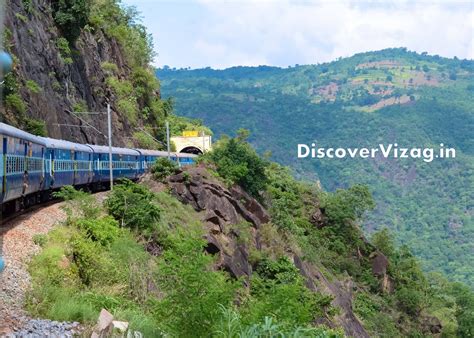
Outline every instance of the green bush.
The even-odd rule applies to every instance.
[[[422,296],[420,291],[410,288],[404,287],[399,289],[396,293],[396,297],[402,310],[411,315],[417,315],[421,311],[422,301]]]
[[[84,100],[80,100],[72,105],[74,106],[72,107],[74,112],[86,112],[88,111],[88,107],[86,101]]]
[[[120,113],[124,114],[124,116],[128,119],[129,123],[133,125],[136,124],[138,117],[138,107],[137,103],[135,99],[127,98],[122,98],[124,99],[119,99],[117,103],[117,107]]]
[[[70,42],[66,39],[61,37],[57,39],[56,44],[57,47],[59,51],[61,57],[66,64],[72,64],[73,61],[71,57],[71,51],[69,43]]]
[[[40,93],[42,89],[41,88],[38,83],[33,80],[27,80],[25,83],[26,88],[31,92],[31,93],[36,94]]]
[[[103,246],[109,245],[118,238],[120,234],[120,230],[118,227],[118,221],[109,216],[98,219],[84,219],[78,220],[76,224],[78,228],[84,230],[88,238],[89,238],[93,241],[97,242]]]
[[[155,139],[148,134],[142,131],[137,131],[139,132],[134,132],[133,137],[133,138],[137,143],[139,148],[146,149],[150,149],[154,150],[163,149],[163,148],[162,144],[158,143]]]
[[[266,188],[268,181],[265,171],[267,164],[266,160],[261,159],[249,143],[245,142],[248,136],[248,131],[241,130],[237,138],[227,139],[223,139],[214,146],[213,150],[205,155],[205,159],[211,161],[216,165],[218,174],[230,184],[237,184],[244,188],[247,192],[255,197],[259,197],[259,193]]]
[[[8,94],[5,98],[5,103],[7,107],[7,108],[11,109],[16,113],[21,115],[25,113],[27,108],[26,104],[20,95],[21,94],[15,93],[10,93],[12,94]]]
[[[35,119],[27,118],[24,123],[24,130],[34,135],[41,136],[47,136],[46,124],[45,121]]]
[[[68,222],[72,222],[79,218],[94,219],[98,217],[101,211],[101,209],[96,200],[92,195],[81,190],[77,190],[71,186],[64,186],[58,191],[53,193],[54,198],[60,198],[66,201],[66,205],[63,207],[66,212],[68,216]]]
[[[347,222],[360,220],[366,211],[371,210],[375,207],[375,203],[369,191],[367,186],[357,184],[346,190],[339,189],[334,193],[324,193],[321,197],[321,208],[323,208],[327,217],[332,224],[343,225]]]
[[[210,329],[220,316],[219,304],[229,307],[234,299],[238,284],[229,280],[225,272],[212,270],[212,265],[214,261],[213,257],[204,252],[205,243],[198,234],[181,233],[175,238],[173,247],[163,253],[158,268],[159,273],[158,280],[158,286],[164,297],[156,305],[155,310],[157,321],[165,325],[168,332],[171,336],[191,337],[201,337],[208,336]]]
[[[41,247],[44,247],[47,242],[47,236],[44,234],[35,234],[32,239],[35,244]]]
[[[88,23],[90,12],[91,0],[57,0],[52,3],[53,11],[53,17],[57,25],[65,36],[72,42],[79,36],[82,28]]]
[[[104,203],[107,209],[109,214],[119,221],[119,225],[142,231],[153,231],[160,219],[160,208],[154,202],[154,194],[145,186],[134,183],[129,180],[123,180],[121,184],[116,185]]]
[[[273,318],[281,322],[282,326],[287,329],[296,326],[306,326],[311,325],[312,321],[317,317],[328,315],[333,312],[330,305],[333,298],[312,292],[305,286],[304,281],[298,270],[287,257],[282,257],[277,260],[272,260],[265,258],[259,262],[256,271],[251,280],[250,296],[245,301],[241,310],[245,323],[249,325],[256,322],[264,320],[267,315],[271,313]]]
[[[104,71],[105,72],[109,73],[111,75],[116,75],[118,72],[118,67],[115,63],[109,62],[102,62],[101,65],[101,67]]]
[[[156,179],[160,181],[164,181],[167,177],[174,174],[178,171],[179,167],[177,163],[167,158],[162,157],[157,159],[154,165],[152,166],[151,171]]]
[[[302,326],[286,327],[280,322],[269,316],[265,316],[260,322],[245,325],[242,321],[242,317],[238,312],[231,308],[226,308],[220,305],[222,315],[220,319],[216,324],[213,332],[215,337],[230,338],[237,337],[241,338],[264,337],[304,337],[327,338],[340,338],[344,337],[343,330],[338,330],[330,329],[323,326],[315,327],[309,326]]]

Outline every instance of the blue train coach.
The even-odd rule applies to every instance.
[[[44,155],[46,148],[45,140],[3,123],[0,123],[0,138],[2,142],[2,159],[0,164],[1,186],[0,202],[3,210],[8,203],[15,201],[22,197],[28,196],[28,202],[33,203],[40,197],[36,194],[43,190],[45,176],[44,169]],[[20,206],[15,206],[16,209]]]
[[[44,158],[46,178],[45,189],[56,189],[66,185],[80,186],[90,184],[93,178],[92,162],[93,154],[93,150],[88,146],[63,140],[41,137],[47,147]]]
[[[168,157],[180,166],[190,165],[194,163],[197,156],[192,154],[170,153],[163,151],[112,147],[112,159],[109,158],[109,147],[97,145],[87,145],[56,139],[35,136],[6,124],[0,122],[0,139],[2,143],[0,166],[0,213],[17,211],[21,208],[50,199],[51,192],[67,185],[94,190],[104,187],[109,181],[109,161],[112,161],[114,179],[127,178],[133,180],[138,179],[140,175],[147,171],[156,160],[161,157]]]

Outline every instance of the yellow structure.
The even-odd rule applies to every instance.
[[[197,137],[199,136],[199,132],[197,131],[183,131],[182,136],[185,137]]]
[[[201,154],[212,149],[212,137],[204,134],[203,132],[201,136],[199,136],[199,131],[183,131],[183,136],[174,136],[169,139],[173,142],[176,148],[176,152],[180,153],[181,152],[186,153]]]

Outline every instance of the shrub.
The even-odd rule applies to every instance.
[[[82,217],[90,219],[96,219],[100,213],[101,209],[97,204],[96,199],[91,195],[81,190],[77,190],[71,186],[63,186],[58,192],[54,192],[53,195],[56,198],[61,198],[67,202],[64,208],[68,216],[68,222],[71,222],[77,219]]]
[[[72,106],[74,112],[86,112],[88,111],[88,107],[86,102],[83,100],[81,100],[73,104],[73,108]]]
[[[118,67],[115,63],[109,62],[103,62],[102,64],[101,62],[101,67],[104,71],[105,72],[109,73],[110,75],[114,75],[118,73]]]
[[[324,193],[321,197],[321,206],[324,210],[327,217],[332,224],[343,225],[348,221],[357,221],[363,216],[365,212],[374,208],[375,207],[375,203],[369,191],[367,186],[357,184],[346,190],[339,189],[334,193]]]
[[[26,118],[24,124],[25,124],[24,129],[26,131],[34,135],[41,136],[47,136],[46,126],[45,121],[34,119]]]
[[[69,243],[73,261],[77,267],[78,275],[82,284],[89,287],[109,285],[113,285],[119,281],[123,283],[123,278],[119,278],[123,274],[124,267],[117,268],[116,263],[111,258],[106,247],[102,246],[100,242],[88,237],[86,231],[79,231],[72,236]]]
[[[393,256],[395,252],[395,247],[392,234],[390,233],[389,229],[385,228],[383,228],[383,229],[373,234],[372,239],[372,244],[376,246],[385,256],[389,257],[389,258]]]
[[[124,115],[128,120],[130,124],[136,124],[138,116],[138,108],[136,100],[128,98],[123,98],[125,99],[119,99],[117,103],[117,107],[120,113],[124,114]]]
[[[41,88],[38,83],[37,83],[33,80],[27,80],[25,83],[26,87],[31,93],[36,94],[40,93],[42,89]]]
[[[47,236],[44,234],[35,234],[32,239],[35,244],[41,247],[45,247],[44,246],[47,242]]]
[[[71,51],[68,40],[64,38],[61,37],[57,39],[56,44],[57,47],[62,60],[66,64],[72,64],[73,62],[72,58],[71,57]]]
[[[176,173],[179,168],[178,164],[175,162],[164,157],[162,157],[157,159],[157,160],[151,169],[151,171],[156,179],[160,181],[164,181],[167,177]]]
[[[214,146],[213,150],[205,155],[205,159],[209,160],[217,165],[217,173],[230,184],[238,184],[254,197],[259,197],[259,193],[266,188],[268,181],[265,171],[267,164],[266,160],[261,159],[248,142],[246,142],[248,135],[247,131],[241,130],[238,137],[230,139],[224,139]]]
[[[149,189],[144,186],[134,183],[129,180],[123,180],[121,184],[115,186],[113,191],[108,197],[105,202],[105,205],[110,215],[120,222],[121,226],[123,226],[139,230],[152,230],[159,220],[161,210],[154,202],[154,195]]]
[[[10,93],[12,94],[8,94],[5,98],[5,103],[7,107],[11,109],[16,113],[21,115],[25,113],[27,108],[26,104],[18,93]]]
[[[152,137],[148,134],[142,131],[138,131],[133,134],[133,138],[137,143],[138,147],[144,149],[151,149],[155,150],[163,148],[161,144],[159,143]]]
[[[104,246],[108,245],[117,239],[120,233],[120,229],[118,228],[118,224],[116,220],[109,216],[98,219],[83,219],[79,220],[76,224],[80,229],[84,230],[88,238]]]
[[[298,270],[290,260],[284,256],[276,260],[265,258],[260,261],[256,268],[256,274],[252,275],[251,284],[250,295],[245,301],[242,308],[242,312],[245,324],[249,324],[264,320],[265,316],[271,313],[273,318],[281,322],[283,328],[288,329],[297,326],[310,326],[315,317],[333,315],[333,310],[330,304],[333,299],[329,296],[325,296],[321,294],[312,292],[306,287],[303,279]]]
[[[54,11],[53,16],[55,22],[69,41],[73,42],[80,34],[82,28],[88,23],[90,12],[91,0],[58,0],[51,3]]]
[[[173,247],[164,252],[158,267],[159,274],[158,279],[158,285],[163,294],[163,299],[156,305],[155,312],[157,316],[157,320],[165,325],[171,336],[194,337],[201,337],[208,336],[209,330],[218,319],[220,315],[218,304],[222,304],[226,307],[230,306],[235,294],[238,284],[230,281],[226,273],[221,271],[215,271],[211,268],[214,261],[212,256],[206,254],[203,250],[205,243],[198,235],[181,233],[176,236]]]
[[[414,289],[410,288],[403,287],[396,292],[396,297],[399,303],[399,305],[407,314],[412,315],[417,315],[421,310],[422,296],[420,292]]]

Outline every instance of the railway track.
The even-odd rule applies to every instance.
[[[36,211],[40,209],[51,205],[57,203],[61,201],[60,199],[55,199],[48,201],[38,204],[30,206],[15,213],[11,213],[3,214],[0,218],[0,235],[1,235],[4,229],[2,228],[8,228],[8,224],[13,220],[27,213]],[[1,242],[1,237],[0,240]],[[1,246],[0,249],[1,250]],[[1,251],[0,252],[1,255]]]

